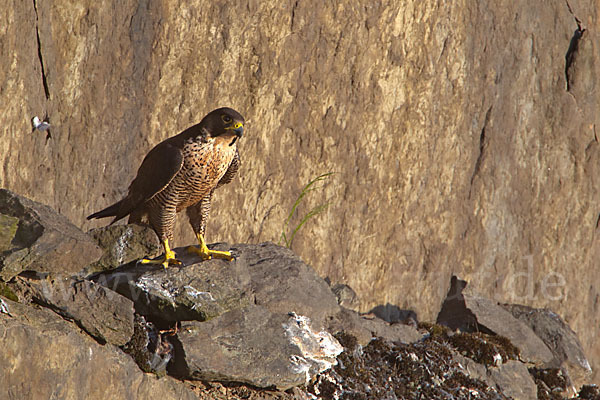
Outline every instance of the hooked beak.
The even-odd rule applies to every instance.
[[[235,122],[226,128],[225,129],[229,130],[233,130],[237,137],[238,136],[240,139],[243,135],[243,130],[244,132],[243,125],[241,122]]]

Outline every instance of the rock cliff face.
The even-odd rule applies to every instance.
[[[149,227],[128,225],[94,229],[87,235],[49,207],[2,189],[0,193],[0,229],[5,247],[0,254],[0,272],[14,269],[15,255],[26,253],[43,262],[21,263],[22,271],[8,278],[0,273],[0,336],[6,339],[0,349],[0,374],[0,397],[10,399],[97,398],[99,393],[114,399],[147,397],[150,392],[161,398],[243,399],[318,399],[423,398],[539,399],[567,397],[581,399],[599,398],[597,385],[586,385],[592,371],[576,334],[552,311],[511,304],[501,305],[471,289],[468,282],[454,277],[435,324],[417,321],[414,311],[400,323],[401,310],[386,313],[394,322],[375,317],[383,314],[383,306],[372,313],[360,314],[343,306],[353,291],[349,286],[331,285],[288,249],[268,242],[260,244],[221,244],[212,247],[233,252],[235,260],[204,260],[182,248],[174,248],[181,265],[165,269],[159,265],[142,265],[135,260],[156,242],[148,241]],[[68,264],[72,269],[61,270],[65,253],[80,261]],[[98,244],[95,257],[89,249],[91,238]],[[88,252],[87,266],[81,260],[82,248]],[[37,222],[37,229],[31,229],[32,221]],[[58,230],[71,235],[52,234]],[[115,261],[132,259],[120,265]]]
[[[247,1],[218,4],[212,2],[124,1],[110,8],[92,1],[14,2],[0,9],[0,110],[0,185],[53,207],[85,230],[97,226],[84,221],[84,216],[122,197],[145,153],[158,142],[199,121],[209,110],[225,104],[239,109],[249,122],[241,146],[242,166],[239,178],[216,194],[208,232],[208,241],[255,242],[279,239],[285,218],[304,184],[322,172],[336,172],[322,189],[310,193],[301,205],[300,214],[329,201],[328,209],[299,230],[292,249],[334,283],[348,283],[358,294],[363,312],[386,302],[415,310],[420,319],[433,320],[445,296],[452,273],[467,279],[473,287],[499,301],[554,309],[578,334],[596,369],[600,366],[600,343],[593,337],[600,320],[599,300],[600,260],[599,220],[600,158],[598,123],[600,61],[598,3],[592,0],[454,3],[366,1],[360,3]],[[30,118],[49,115],[52,136],[31,129]],[[191,231],[182,218],[177,235],[179,246],[193,241]]]

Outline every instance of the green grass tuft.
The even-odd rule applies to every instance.
[[[320,175],[313,179],[306,185],[304,187],[295,202],[284,224],[279,243],[280,244],[284,243],[287,248],[291,248],[295,236],[299,229],[308,221],[326,210],[332,202],[328,202],[315,207],[302,217],[299,223],[290,231],[289,224],[303,198],[310,192],[317,189],[322,188],[322,186],[315,186],[316,183],[324,181],[334,174],[334,172],[329,172]]]

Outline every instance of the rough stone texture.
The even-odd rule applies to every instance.
[[[526,365],[518,361],[511,360],[497,367],[490,367],[488,371],[489,375],[488,384],[493,385],[501,392],[505,395],[515,400],[537,400],[537,388],[535,383],[528,370]]]
[[[552,352],[527,324],[514,317],[499,304],[474,292],[469,288],[465,288],[467,282],[452,277],[451,288],[438,316],[437,323],[466,332],[482,331],[500,335],[509,339],[520,351],[520,355],[523,360],[540,365],[550,366],[554,358]]]
[[[70,279],[30,279],[18,277],[12,287],[22,298],[29,299],[53,309],[60,314],[74,321],[91,335],[100,340],[119,346],[126,344],[130,340],[133,333],[134,309],[132,301],[109,289],[90,281],[77,281]]]
[[[360,307],[360,300],[353,289],[349,286],[344,284],[336,284],[331,287],[332,292],[335,294],[339,305],[344,307],[355,311],[359,311]]]
[[[184,322],[178,336],[185,354],[185,365],[178,366],[178,374],[197,379],[230,381],[247,383],[260,387],[276,387],[283,390],[306,383],[315,373],[298,343],[298,337],[288,337],[285,326],[293,317],[279,313],[273,313],[261,306],[252,305],[246,308],[234,310],[207,322]]]
[[[183,267],[175,266],[165,270],[160,266],[129,265],[96,277],[96,281],[135,301],[138,312],[166,321],[193,320],[201,321],[213,318],[227,311],[244,307],[251,303],[261,305],[273,312],[286,314],[292,312],[310,317],[317,328],[322,327],[326,319],[340,311],[335,297],[324,280],[309,266],[303,262],[288,249],[269,243],[256,245],[245,245],[221,246],[220,249],[230,249],[237,258],[232,262],[216,259],[205,261],[181,248],[175,249],[178,259],[183,262]]]
[[[166,321],[195,320],[201,321],[213,318],[229,310],[243,307],[253,301],[247,265],[239,260],[230,262],[217,259],[202,262],[199,257],[188,253],[185,248],[176,248],[176,253],[183,266],[172,266],[166,270],[160,265],[143,265],[134,263],[95,277],[96,281],[112,289],[134,301],[138,312]]]
[[[200,0],[178,4],[167,1],[123,1],[110,8],[92,0],[37,2],[11,0],[0,11],[0,108],[4,114],[0,131],[0,185],[53,206],[83,228],[95,227],[83,217],[123,196],[144,155],[152,146],[194,123],[215,106],[231,105],[247,117],[247,134],[240,143],[242,166],[239,178],[216,193],[207,235],[209,241],[254,242],[279,239],[284,221],[303,185],[322,172],[336,171],[323,189],[308,194],[290,225],[294,225],[313,206],[332,201],[326,212],[304,225],[295,237],[294,250],[331,281],[349,284],[362,300],[361,312],[386,303],[415,308],[422,320],[433,320],[446,293],[449,276],[455,272],[498,301],[553,309],[571,324],[596,367],[600,366],[600,344],[591,328],[600,325],[599,289],[600,232],[598,226],[600,185],[599,104],[599,10],[597,0],[445,2],[406,1],[354,2],[239,1],[226,5]],[[31,133],[31,117],[47,113],[54,128],[51,140],[42,132]],[[180,246],[194,241],[188,223],[180,223],[175,236]],[[577,26],[576,17],[586,29],[566,65],[566,56]]]
[[[589,380],[592,371],[577,336],[569,327],[558,315],[551,311],[546,309],[534,309],[530,307],[518,305],[503,305],[512,315],[527,324],[544,342],[552,352],[555,358],[550,367],[562,367],[566,369],[569,377],[575,387],[580,387]]]
[[[0,189],[0,213],[3,217],[0,221],[0,236],[0,278],[7,281],[22,271],[51,272],[55,275],[67,275],[76,273],[88,264],[99,259],[101,251],[90,237],[69,222],[66,218],[47,206],[33,201],[4,189]]]
[[[168,376],[158,381],[154,375],[142,373],[132,359],[117,348],[110,345],[102,346],[86,335],[78,334],[79,329],[49,310],[35,308],[3,299],[9,305],[11,317],[0,312],[0,335],[3,339],[0,349],[0,383],[0,398],[12,400],[22,399],[41,400],[56,398],[68,400],[105,398],[110,399],[155,398],[166,399],[197,399],[192,391],[183,384]]]
[[[91,229],[88,233],[95,239],[99,247],[104,250],[104,255],[97,261],[88,266],[82,273],[82,275],[88,275],[97,272],[113,269],[124,264],[147,257],[152,258],[157,256],[163,252],[163,248],[154,232],[150,227],[133,224],[126,225],[112,225],[100,228]]]
[[[290,250],[269,242],[256,245],[238,245],[232,246],[233,251],[240,256],[238,262],[246,262],[251,282],[251,290],[255,297],[255,304],[262,305],[273,312],[286,313],[291,312],[310,317],[315,327],[321,328],[328,317],[337,313],[340,309],[337,303],[337,298],[323,279],[319,277],[313,268],[305,263]]]
[[[424,335],[415,328],[411,326],[400,324],[390,324],[378,318],[361,316],[357,312],[342,307],[339,313],[329,319],[328,324],[328,330],[333,333],[341,332],[345,332],[354,336],[361,345],[367,345],[374,337],[381,337],[393,342],[412,343],[422,339]]]
[[[461,366],[464,373],[473,378],[481,380],[491,387],[495,388],[506,396],[515,400],[537,400],[537,390],[536,385],[525,364],[514,360],[509,360],[497,366],[493,366],[487,367],[459,354],[454,354],[454,358]]]

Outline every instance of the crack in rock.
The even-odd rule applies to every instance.
[[[577,29],[575,30],[570,42],[568,49],[565,56],[565,71],[566,89],[568,93],[570,91],[573,83],[572,78],[570,71],[571,67],[575,60],[577,54],[579,41],[581,40],[586,29],[581,26],[581,21],[574,13],[568,1],[566,1],[567,6],[570,13],[574,18],[577,25]]]
[[[39,23],[38,25],[39,18],[36,1],[37,0],[33,0],[33,4],[36,16],[36,36],[37,42],[38,58],[41,66],[42,80],[45,96],[47,100],[50,98],[49,89],[46,76],[42,54],[40,37],[39,32]]]

